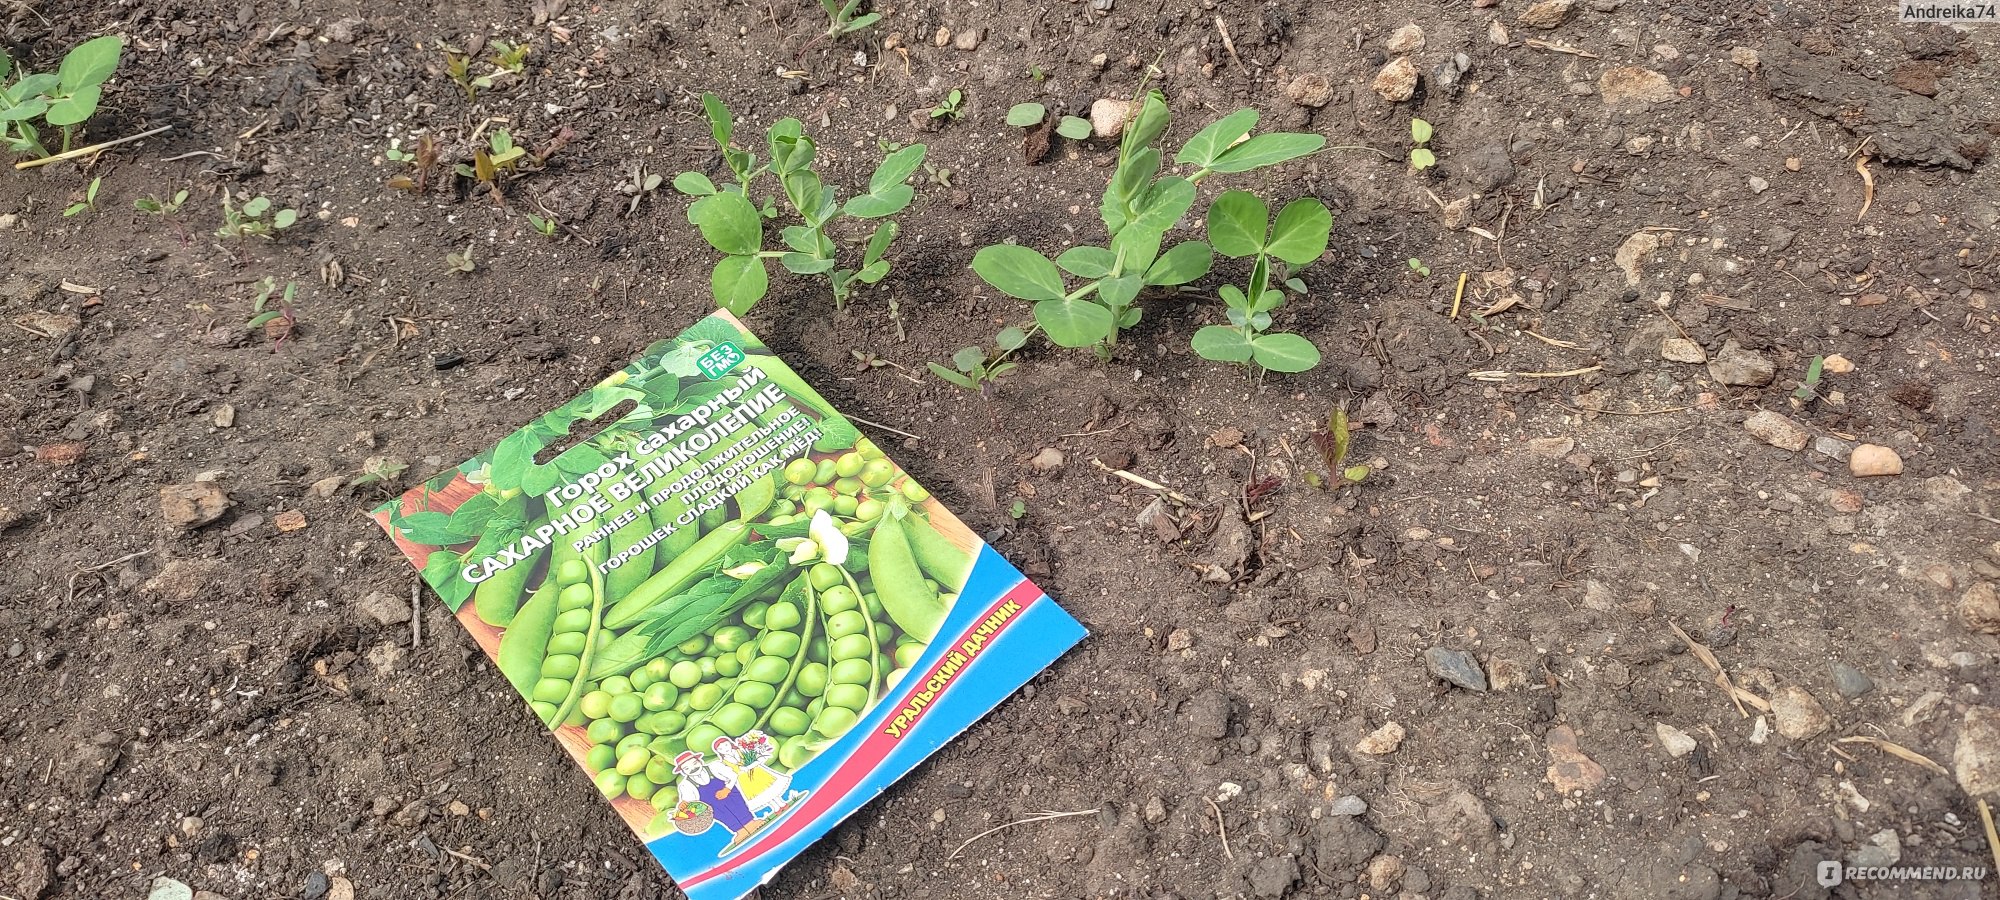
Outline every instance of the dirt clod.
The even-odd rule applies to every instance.
[[[1961,721],[1953,754],[1953,766],[1957,782],[1969,795],[1991,799],[2000,793],[2000,710],[1985,706],[1974,705],[1967,708]]]
[[[1574,14],[1577,4],[1576,0],[1539,0],[1522,12],[1518,20],[1521,25],[1541,29],[1553,29],[1567,23]]]
[[[1794,452],[1803,450],[1812,439],[1812,433],[1795,421],[1781,414],[1767,410],[1760,410],[1746,419],[1744,425],[1746,431],[1767,443]]]
[[[1992,583],[1979,582],[1972,585],[1961,594],[1957,604],[1957,611],[1962,621],[1973,630],[1988,634],[2000,634],[2000,591]]]
[[[1415,64],[1407,57],[1398,57],[1383,67],[1371,82],[1371,89],[1383,99],[1392,103],[1407,101],[1415,94],[1420,74]]]
[[[1551,762],[1545,774],[1546,779],[1560,791],[1566,794],[1577,791],[1590,791],[1601,785],[1607,775],[1604,768],[1581,751],[1575,731],[1565,724],[1551,727],[1545,736],[1545,743]]]
[[[377,625],[386,626],[407,623],[410,619],[412,612],[408,602],[399,596],[381,591],[371,591],[356,602],[355,609],[367,620]]]
[[[215,521],[221,517],[231,505],[225,490],[212,481],[197,481],[183,484],[160,487],[159,496],[162,518],[169,526],[181,530],[190,530]]]
[[[1355,746],[1356,752],[1369,755],[1385,755],[1396,751],[1405,736],[1405,729],[1398,723],[1388,722],[1366,736]]]
[[[1761,354],[1744,348],[1734,340],[1724,342],[1724,346],[1708,364],[1709,375],[1718,383],[1731,386],[1759,386],[1771,384],[1775,377],[1775,365]]]
[[[1638,67],[1626,66],[1609,69],[1598,80],[1598,91],[1604,103],[1610,107],[1643,108],[1652,104],[1664,104],[1678,101],[1680,96],[1669,80],[1659,72]]]
[[[1316,72],[1307,72],[1297,76],[1286,86],[1286,92],[1289,99],[1298,105],[1310,108],[1319,108],[1325,106],[1332,98],[1333,89],[1326,76]]]
[[[1825,732],[1832,726],[1831,717],[1817,699],[1804,689],[1797,686],[1786,686],[1777,692],[1770,700],[1775,727],[1780,734],[1792,740],[1806,740]]]

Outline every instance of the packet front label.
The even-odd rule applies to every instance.
[[[720,311],[472,459],[378,508],[373,515],[691,900],[741,897],[1081,640],[1083,628],[957,519],[734,318]],[[591,433],[573,446],[551,453],[581,423]]]

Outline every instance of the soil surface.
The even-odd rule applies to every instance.
[[[21,2],[0,9],[6,51],[45,71],[88,36],[120,33],[130,46],[87,137],[174,129],[95,159],[0,176],[0,896],[139,899],[164,875],[212,899],[672,897],[670,883],[434,597],[411,599],[415,574],[362,511],[551,408],[706,311],[712,259],[668,186],[631,200],[622,183],[720,167],[697,98],[712,89],[737,111],[740,135],[795,115],[819,138],[829,180],[853,189],[888,142],[930,144],[890,277],[835,314],[823,284],[785,275],[747,321],[925,482],[1093,629],[1085,644],[783,872],[765,897],[1614,898],[1993,896],[2000,881],[1818,884],[1816,863],[1993,866],[1975,799],[1999,789],[2000,428],[2000,193],[1987,155],[2000,124],[2000,27],[1898,26],[1891,3],[1556,0],[1419,4],[1079,2],[883,6],[872,30],[831,43],[811,3]],[[1315,341],[1327,363],[1304,375],[1255,379],[1189,352],[1230,265],[1180,295],[1145,300],[1146,319],[1109,362],[1038,344],[984,397],[944,384],[922,367],[1029,315],[966,269],[975,247],[1010,239],[1050,253],[1102,235],[1095,207],[1113,156],[1108,142],[1062,140],[1032,168],[1004,110],[1027,99],[1075,112],[1134,91],[1154,60],[1176,118],[1167,147],[1240,105],[1350,149],[1202,187],[1321,198],[1336,210],[1334,245],[1277,323]],[[501,126],[547,162],[502,180],[503,203],[448,169]],[[498,40],[531,45],[524,74],[469,96],[447,76],[441,43],[487,57]],[[1367,480],[1330,492],[1311,436],[1345,403]],[[224,195],[267,196],[301,220],[274,240],[218,238]],[[445,162],[414,192],[385,185],[413,169],[384,155],[436,137]],[[1403,53],[1423,76],[1412,98],[1392,104],[1370,82]],[[246,328],[263,278],[299,285],[276,323]],[[1413,114],[1434,123],[1435,169],[1406,165]],[[1287,88],[1308,73],[1327,79],[1323,106],[1299,106]],[[186,189],[178,213],[144,215],[132,201]],[[962,119],[927,115],[953,87],[965,92]],[[1125,469],[1173,490],[1168,500],[1105,469]],[[96,209],[62,215],[101,176]]]

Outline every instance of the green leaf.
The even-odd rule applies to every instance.
[[[1163,236],[1163,230],[1136,227],[1136,222],[1134,227],[1129,227],[1118,234],[1111,242],[1111,250],[1119,259],[1117,270],[1120,274],[1130,274],[1143,273],[1149,269],[1158,255]]]
[[[1055,130],[1059,135],[1072,140],[1083,140],[1089,138],[1093,132],[1093,128],[1088,120],[1074,116],[1063,116]]]
[[[846,214],[861,218],[880,218],[904,210],[914,197],[914,188],[908,185],[896,184],[879,193],[858,195],[850,199],[844,209]]]
[[[1101,280],[1098,284],[1097,296],[1099,301],[1107,307],[1117,308],[1128,306],[1133,302],[1144,285],[1141,277],[1135,274]]]
[[[1148,286],[1170,286],[1187,284],[1207,274],[1213,264],[1213,254],[1208,244],[1198,241],[1186,241],[1165,252],[1146,271],[1144,281]]]
[[[1187,179],[1174,176],[1158,179],[1148,189],[1142,202],[1138,214],[1127,227],[1136,227],[1163,232],[1172,227],[1192,206],[1196,192],[1193,183]]]
[[[1285,280],[1285,284],[1287,288],[1298,294],[1302,295],[1308,293],[1308,287],[1299,277],[1292,277]]]
[[[1160,168],[1160,156],[1157,150],[1146,148],[1126,154],[1122,149],[1119,165],[1108,184],[1100,205],[1100,213],[1109,233],[1117,235],[1128,223],[1125,207],[1140,195]]]
[[[1214,361],[1234,363],[1249,362],[1253,351],[1252,344],[1239,329],[1216,325],[1199,328],[1191,340],[1192,349],[1201,357]]]
[[[792,225],[781,228],[781,239],[785,245],[800,253],[818,255],[818,240],[820,236],[817,230],[805,225]]]
[[[12,67],[12,58],[4,50],[0,50],[0,79],[4,79]]]
[[[52,73],[38,73],[24,76],[12,87],[8,89],[8,96],[17,101],[22,101],[39,96],[45,96],[61,85],[58,76]]]
[[[872,235],[866,249],[863,260],[864,269],[871,267],[883,259],[889,246],[899,234],[900,226],[892,221],[885,221],[878,226]]]
[[[256,196],[242,205],[242,213],[246,216],[253,218],[261,217],[270,208],[271,202],[266,196]]]
[[[1115,254],[1109,249],[1090,246],[1077,246],[1066,251],[1055,260],[1056,264],[1064,270],[1080,278],[1091,279],[1102,278],[1109,275],[1116,260]]]
[[[696,224],[705,240],[725,254],[738,255],[755,254],[761,249],[762,233],[762,220],[749,200],[740,193],[728,192],[716,194],[703,200],[698,206],[699,218]]]
[[[1412,168],[1422,170],[1433,167],[1436,162],[1435,154],[1429,148],[1417,147],[1411,149],[1409,161]]]
[[[1284,300],[1283,292],[1276,290],[1267,290],[1249,307],[1251,312],[1259,313],[1274,309],[1281,305]]]
[[[1420,144],[1426,143],[1432,138],[1434,131],[1432,124],[1420,118],[1412,118],[1411,123],[1411,134],[1413,143]]]
[[[1121,164],[1125,159],[1135,158],[1138,150],[1150,148],[1170,122],[1170,114],[1163,94],[1157,90],[1150,90],[1142,103],[1140,111],[1128,124],[1120,147]]]
[[[837,261],[830,258],[819,258],[803,253],[792,252],[783,254],[780,258],[780,263],[790,272],[801,275],[812,275],[821,274],[833,268]]]
[[[868,193],[873,194],[882,194],[892,187],[901,185],[921,165],[928,148],[923,144],[912,144],[888,155],[871,175]]]
[[[1176,163],[1193,165],[1199,168],[1215,168],[1214,163],[1222,158],[1236,141],[1248,134],[1260,118],[1260,113],[1253,108],[1244,108],[1216,121],[1200,131],[1186,143],[1174,159]]]
[[[273,221],[273,228],[284,229],[292,227],[297,222],[298,214],[295,209],[285,208],[275,213]]]
[[[718,262],[712,273],[711,288],[718,305],[737,315],[745,314],[768,291],[768,275],[761,257],[750,255],[728,255]]]
[[[843,34],[862,30],[872,25],[882,17],[880,13],[870,13],[854,19],[846,24],[843,28]]]
[[[879,260],[866,266],[854,275],[855,279],[865,284],[873,284],[879,282],[889,271],[891,266],[889,260]]]
[[[1295,266],[1307,265],[1326,252],[1330,233],[1331,215],[1323,203],[1313,198],[1301,198],[1288,203],[1279,213],[1266,249],[1268,253]]]
[[[1215,252],[1231,258],[1241,258],[1255,255],[1264,249],[1268,229],[1269,211],[1265,203],[1255,195],[1246,191],[1234,190],[1218,196],[1208,209],[1206,222],[1208,238]]]
[[[85,121],[95,112],[101,93],[101,87],[97,85],[89,85],[50,104],[44,119],[51,125],[64,127],[76,125]]]
[[[1239,173],[1280,163],[1316,152],[1325,145],[1325,137],[1317,134],[1289,133],[1274,133],[1257,136],[1228,150],[1221,158],[1207,167],[1218,173]]]
[[[1112,334],[1114,325],[1111,311],[1098,303],[1083,299],[1073,300],[1050,299],[1035,304],[1033,311],[1036,319],[1053,342],[1060,346],[1072,348],[1083,347],[1103,342]]]
[[[75,94],[86,88],[95,87],[107,80],[116,69],[123,46],[122,38],[107,35],[80,44],[66,55],[59,68],[60,83],[66,92]]]
[[[1259,365],[1269,370],[1290,373],[1306,371],[1318,365],[1320,361],[1320,354],[1316,347],[1302,336],[1286,333],[1261,334],[1255,338],[1253,344],[1253,359]]]
[[[979,277],[993,287],[1013,297],[1033,301],[1059,301],[1065,294],[1061,272],[1044,255],[1024,247],[1003,244],[984,247],[974,255],[972,267]]]
[[[932,360],[926,364],[932,373],[945,380],[966,389],[976,389],[976,384],[970,379]]]
[[[728,147],[733,133],[733,121],[729,111],[713,92],[705,92],[702,97],[705,114],[710,124],[712,135],[719,147]]]
[[[674,188],[682,194],[692,196],[708,196],[717,193],[717,189],[710,178],[703,173],[691,171],[687,171],[677,174],[672,183]]]
[[[27,120],[41,115],[49,108],[46,100],[39,97],[35,97],[8,108],[0,109],[0,122]]]
[[[996,347],[1003,352],[1010,352],[1025,346],[1027,339],[1027,334],[1020,328],[1009,326],[998,332],[995,341]]]
[[[1218,289],[1218,295],[1233,312],[1240,310],[1247,310],[1249,302],[1241,290],[1233,285],[1225,284]],[[1236,317],[1232,316],[1232,322]]]
[[[1007,125],[1019,127],[1031,127],[1039,124],[1046,118],[1046,109],[1043,104],[1032,102],[1025,102],[1010,107],[1006,115]]]
[[[956,351],[951,358],[953,365],[957,370],[970,374],[979,368],[986,360],[986,353],[978,346],[969,346]]]

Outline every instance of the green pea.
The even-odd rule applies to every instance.
[[[835,662],[860,658],[865,659],[874,649],[866,634],[850,634],[843,638],[832,641],[832,656]]]
[[[824,484],[835,480],[837,465],[836,461],[832,459],[821,459],[816,466],[813,481],[818,484]]]
[[[750,730],[756,723],[757,711],[746,704],[732,702],[720,708],[710,720],[726,736],[739,736]]]
[[[556,570],[557,586],[563,588],[587,582],[589,578],[589,564],[582,559],[570,559],[563,562]]]
[[[682,714],[669,709],[646,713],[637,722],[645,732],[655,735],[675,735],[686,728],[686,717]]]
[[[842,454],[835,458],[834,463],[835,474],[839,477],[852,477],[858,475],[865,466],[866,460],[857,452],[850,451]]]
[[[683,692],[672,708],[674,711],[686,714],[692,712],[692,699],[691,694],[687,692]]]
[[[923,503],[931,497],[930,493],[914,480],[905,480],[901,486],[901,492],[904,498],[912,503]]]
[[[781,515],[772,517],[768,523],[773,526],[783,526],[793,524],[797,517],[790,515]]]
[[[659,783],[652,780],[644,772],[627,777],[626,795],[638,800],[645,801],[653,797],[659,788]]]
[[[680,651],[691,656],[702,653],[709,647],[709,638],[705,635],[696,635],[676,646]]]
[[[892,690],[908,674],[910,670],[906,668],[893,670],[884,680],[885,690]]]
[[[780,702],[781,706],[790,708],[801,709],[814,699],[802,694],[796,688],[787,691],[785,695]]]
[[[743,664],[738,656],[733,653],[715,659],[713,665],[718,674],[725,677],[735,677],[741,672]]]
[[[594,599],[594,595],[589,584],[574,584],[562,589],[558,596],[557,607],[560,612],[589,607]]]
[[[860,602],[853,590],[843,583],[836,586],[825,589],[820,596],[821,610],[830,615],[834,615],[856,609],[860,606]],[[849,554],[851,558],[857,554]]]
[[[863,491],[865,485],[857,478],[848,477],[838,479],[831,485],[833,492],[838,496],[842,496],[852,499]]]
[[[600,685],[601,689],[614,697],[624,694],[634,693],[634,689],[629,679],[621,675],[614,675],[603,680]]]
[[[702,674],[699,665],[686,659],[673,664],[669,673],[669,682],[675,686],[684,690],[694,687],[702,681]]]
[[[796,605],[787,601],[779,601],[771,605],[765,614],[763,627],[767,632],[792,630],[801,622],[800,611]]]
[[[780,496],[785,499],[796,502],[802,497],[808,488],[805,484],[788,484],[780,489]]]
[[[839,495],[834,498],[830,508],[833,515],[848,518],[853,518],[858,508],[858,502],[853,496]]]
[[[603,718],[608,714],[609,704],[612,698],[610,694],[600,689],[591,691],[583,695],[580,700],[579,707],[586,717],[593,719]]]
[[[556,703],[541,701],[532,701],[530,705],[532,710],[540,721],[546,722],[559,711]]]
[[[864,686],[857,684],[836,684],[829,687],[825,699],[829,708],[843,708],[857,712],[867,705],[870,693]]]
[[[696,665],[704,680],[713,680],[719,673],[716,667],[714,658],[710,657],[702,657],[695,661]]]
[[[722,691],[714,682],[699,684],[688,693],[693,708],[705,710],[714,706],[717,701],[721,699]]]
[[[621,758],[626,754],[636,748],[643,749],[653,736],[646,734],[635,732],[623,736],[614,746],[614,752]]]
[[[603,718],[591,722],[586,731],[586,736],[592,743],[613,745],[625,735],[623,724],[609,718]]]
[[[781,683],[789,672],[791,662],[789,658],[774,656],[759,656],[746,667],[743,673],[743,680],[773,685]]]
[[[782,499],[773,503],[771,507],[767,512],[767,516],[793,515],[797,510],[796,502],[788,499]]]
[[[644,668],[652,682],[668,681],[671,670],[672,662],[664,658],[657,658],[648,662]]]
[[[829,649],[827,641],[823,635],[816,635],[808,647],[808,659],[814,661],[827,662]]]
[[[651,753],[641,744],[619,755],[616,764],[616,771],[620,774],[628,777],[642,773],[646,765],[651,760]]]
[[[800,636],[796,633],[788,631],[771,631],[767,630],[759,640],[759,648],[764,654],[789,658],[796,655],[801,642]]]
[[[809,662],[802,667],[792,687],[806,697],[816,697],[824,693],[829,680],[830,673],[826,664],[819,662]]]
[[[824,592],[836,586],[844,585],[845,580],[840,567],[827,563],[822,562],[813,564],[807,571],[808,582],[815,590]],[[822,593],[822,603],[824,603],[824,593]]]
[[[724,652],[733,652],[749,639],[751,635],[750,630],[741,626],[730,625],[717,629],[712,637],[712,643],[714,647]]]
[[[735,701],[757,709],[767,708],[776,698],[776,689],[771,685],[754,681],[745,681],[738,685],[733,695]]]
[[[688,749],[692,749],[705,754],[711,753],[715,739],[725,736],[722,730],[714,724],[704,723],[693,727],[687,732],[686,741]]]
[[[807,516],[826,509],[832,504],[833,494],[825,488],[815,487],[808,492],[802,502],[802,508]]]
[[[615,799],[623,795],[627,782],[627,777],[614,770],[607,770],[599,773],[595,780],[596,786],[607,799]]]
[[[759,652],[755,642],[748,642],[737,650],[734,657],[740,662],[746,665],[758,656]]]
[[[681,753],[687,751],[688,747],[684,737],[675,734],[655,738],[649,741],[647,746],[661,762],[665,763],[670,772],[673,760]]]
[[[877,593],[871,591],[863,594],[862,599],[863,606],[870,618],[880,622],[891,620],[886,616],[884,609]]]
[[[573,706],[565,717],[562,724],[566,726],[582,727],[587,725],[589,720],[583,715],[581,710]]]
[[[551,636],[547,648],[547,654],[552,655],[573,655],[580,656],[587,645],[587,632],[570,632]]]
[[[885,508],[885,504],[871,497],[864,497],[858,501],[854,514],[855,518],[864,521],[874,521],[881,515]]]
[[[828,706],[820,711],[813,721],[813,730],[828,738],[834,738],[843,734],[855,724],[858,718],[852,710],[837,706]]]
[[[531,697],[532,700],[559,704],[568,699],[571,685],[571,680],[559,677],[554,678],[543,678],[535,684]]]
[[[801,709],[786,707],[775,711],[766,724],[779,736],[788,737],[804,733],[810,725],[810,721]]]
[[[866,658],[851,658],[837,662],[830,671],[830,680],[831,684],[866,685],[874,675],[869,662]]]
[[[674,771],[670,760],[665,757],[655,754],[648,763],[644,772],[646,779],[656,785],[666,784],[674,779]]]
[[[650,799],[650,804],[655,811],[662,813],[675,808],[679,802],[679,795],[677,790],[660,790],[656,788]],[[656,781],[656,785],[664,785],[670,783],[672,779],[670,772],[670,778]]]
[[[649,685],[643,693],[642,702],[646,709],[655,711],[668,709],[672,707],[680,692],[678,688],[670,682],[658,681]]]
[[[893,658],[895,665],[900,668],[906,668],[915,664],[927,648],[925,644],[913,642],[903,642],[898,644],[894,651]]]
[[[764,625],[767,612],[771,605],[768,601],[758,600],[746,604],[741,614],[742,621],[748,627],[761,629]]]
[[[883,458],[884,454],[872,440],[864,436],[858,438],[854,446],[854,451],[862,456],[866,460]]]
[[[815,699],[805,707],[805,711],[808,717],[816,717],[820,711],[824,709],[826,704],[824,698],[815,698]]]
[[[812,460],[804,458],[791,460],[785,467],[783,471],[784,480],[791,485],[802,485],[813,481],[817,471],[817,466]]]
[[[550,656],[544,660],[542,672],[543,677],[550,678],[573,679],[582,664],[579,656],[563,654]]]
[[[811,759],[813,754],[806,739],[801,735],[787,738],[780,744],[778,757],[780,765],[786,769],[795,770]]]
[[[607,716],[611,719],[621,723],[630,723],[637,719],[645,710],[641,697],[636,693],[627,693],[614,695],[609,703]]]
[[[828,618],[826,625],[828,636],[836,640],[850,635],[864,632],[867,628],[867,618],[857,610],[850,609],[833,615]]]
[[[589,628],[592,618],[590,608],[578,608],[559,613],[555,618],[553,625],[553,633],[559,633],[585,632]]]
[[[618,761],[617,753],[613,747],[601,744],[595,744],[587,751],[585,762],[587,767],[593,771],[601,771],[612,768]]]
[[[866,463],[859,476],[863,483],[870,488],[878,488],[887,484],[896,477],[897,471],[894,464],[885,459],[875,458]]]

